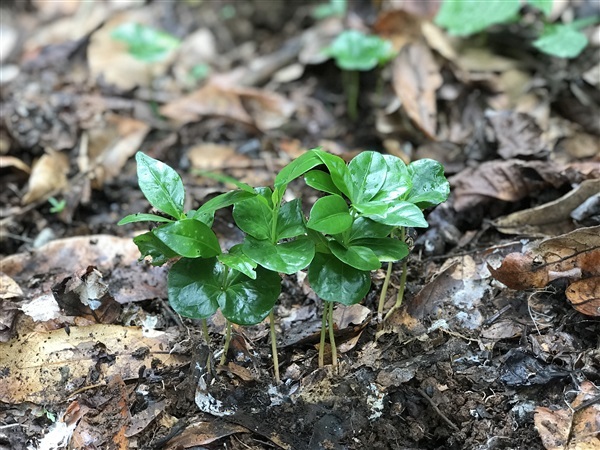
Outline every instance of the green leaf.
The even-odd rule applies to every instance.
[[[263,196],[261,195],[236,203],[233,209],[233,217],[238,227],[247,234],[260,240],[265,239],[271,239],[273,211]]]
[[[310,262],[314,256],[315,248],[314,242],[305,237],[300,237],[292,241],[276,244],[271,243],[269,240],[257,240],[250,236],[246,236],[246,238],[242,245],[243,252],[251,259],[267,269],[277,272],[281,272],[287,274],[293,274],[305,268]]]
[[[269,313],[278,298],[281,288],[279,275],[261,268],[257,268],[257,279],[253,280],[241,273],[231,269],[226,271],[224,266],[215,258],[203,259],[188,259],[184,258],[173,265],[168,276],[168,289],[169,301],[176,312],[184,316],[198,319],[210,317],[220,307],[225,317],[232,322],[243,325],[252,325],[261,322]]]
[[[169,53],[180,45],[179,39],[165,32],[138,23],[128,22],[119,26],[112,31],[111,38],[124,42],[128,45],[128,52],[137,59],[148,62],[162,61]]]
[[[343,159],[339,157],[318,149],[312,150],[328,168],[331,178],[334,184],[341,192],[347,196],[349,196],[350,190],[347,183],[351,181],[347,165]]]
[[[535,47],[544,53],[562,58],[573,58],[578,56],[588,44],[588,40],[586,35],[569,25],[559,24],[554,25],[549,25],[545,27],[542,35],[532,43]]]
[[[214,222],[215,211],[207,211],[191,210],[185,215],[189,218],[192,218],[193,220],[197,220],[207,225],[210,229]]]
[[[173,223],[159,226],[153,230],[153,233],[165,244],[179,255],[190,258],[198,258],[196,257],[208,258],[217,255],[221,253],[219,242],[213,231],[206,225],[198,220],[190,219],[184,219]]]
[[[256,279],[256,270],[257,264],[243,253],[240,245],[238,244],[230,248],[229,253],[223,253],[218,256],[219,261],[225,265],[242,273],[252,279]]]
[[[549,16],[552,10],[553,2],[553,0],[527,0],[527,3],[535,7],[544,13],[545,16]]]
[[[167,218],[153,214],[139,213],[135,213],[137,214],[132,214],[125,217],[118,222],[117,225],[123,225],[131,223],[148,221],[166,223],[174,221],[171,219]]]
[[[447,29],[450,34],[461,36],[467,36],[482,31],[495,24],[511,22],[517,15],[521,6],[521,0],[487,0],[483,1],[461,0],[444,0],[440,8],[434,21],[436,24]]]
[[[239,274],[232,279],[219,302],[223,315],[230,321],[237,324],[247,326],[257,324],[264,320],[274,306],[278,298],[281,291],[281,278],[277,273],[264,269],[261,267],[257,267],[257,276],[256,280],[249,279],[244,274]]]
[[[409,227],[418,227],[427,228],[428,224],[424,217],[422,210],[413,203],[405,201],[398,201],[391,203],[375,202],[353,205],[356,209],[369,218],[379,223],[396,227],[402,226]]]
[[[353,223],[348,236],[348,243],[352,244],[356,239],[371,238],[385,238],[391,233],[394,228],[393,226],[382,224],[365,217],[358,217]]]
[[[141,254],[140,261],[149,255],[152,259],[151,264],[154,266],[160,266],[164,264],[172,258],[173,258],[179,255],[176,253],[167,246],[151,232],[148,232],[134,237],[133,241],[138,248]]]
[[[299,199],[295,199],[282,205],[279,210],[278,215],[276,231],[277,235],[277,241],[284,239],[287,239],[302,235],[306,233],[306,228],[304,224],[304,220],[301,207],[301,203]]]
[[[209,178],[213,179],[224,184],[231,184],[235,186],[240,190],[247,192],[250,194],[255,194],[255,189],[246,183],[240,181],[233,177],[213,172],[201,170],[193,170],[192,173]]]
[[[387,165],[387,174],[384,182],[379,192],[373,197],[372,201],[392,201],[401,197],[412,188],[412,181],[406,165],[401,159],[391,155],[383,155]]]
[[[234,205],[239,202],[256,196],[257,195],[254,191],[250,193],[250,192],[239,190],[234,190],[219,195],[204,203],[197,211],[193,218],[196,218],[201,215],[207,213],[211,213],[219,209]]]
[[[404,258],[408,255],[409,251],[407,244],[397,239],[389,238],[366,238],[362,239],[359,239],[352,242],[353,245],[362,246],[369,248],[375,253],[380,262],[391,262],[398,261]]]
[[[309,281],[313,289],[321,299],[331,302],[338,302],[348,306],[357,303],[366,296],[369,291],[371,284],[370,273],[367,271],[358,270],[344,263],[331,254],[317,253],[311,263],[308,270],[308,275]]]
[[[370,70],[392,59],[394,55],[394,51],[391,42],[383,39],[375,35],[367,35],[357,30],[347,30],[340,33],[330,46],[324,50],[326,54],[333,57],[340,68],[344,70],[358,70],[365,71]]]
[[[202,259],[191,259],[183,258],[174,264],[170,269],[167,280],[167,286],[169,301],[174,310],[179,314],[183,316],[198,319],[208,318],[216,312],[219,306],[219,298],[225,295],[222,290],[224,275],[224,266],[218,262],[216,258]]]
[[[421,159],[408,164],[408,171],[412,180],[412,188],[403,199],[415,204],[422,209],[442,203],[448,198],[450,191],[450,187],[448,182],[444,175],[444,170],[443,165],[434,160],[428,159]]]
[[[307,227],[326,234],[337,234],[343,232],[352,226],[353,219],[349,212],[346,201],[338,195],[331,195],[317,199],[310,212],[310,218],[307,223]]]
[[[379,153],[371,151],[366,151],[359,154],[351,160],[348,166],[348,170],[350,177],[350,182],[347,183],[349,190],[349,197],[352,203],[363,203],[372,199],[378,192],[384,183],[387,174],[388,166],[383,156]]]
[[[169,166],[140,152],[136,152],[138,182],[141,190],[152,206],[165,213],[177,219],[182,218],[185,192],[181,177]]]
[[[307,185],[311,187],[320,191],[332,194],[341,195],[341,191],[336,187],[332,180],[331,175],[323,171],[319,170],[311,170],[305,174],[305,181]]]
[[[345,15],[347,7],[347,0],[329,0],[329,2],[327,3],[315,6],[312,11],[312,16],[318,20],[323,19],[334,16],[341,16]]]
[[[315,167],[322,164],[321,160],[317,155],[313,149],[304,153],[284,167],[276,176],[274,186],[276,187],[287,186],[290,182],[306,173],[306,172]]]
[[[353,245],[346,247],[335,241],[331,241],[329,245],[332,253],[343,262],[357,269],[369,271],[372,270],[376,270],[381,267],[381,263],[375,253],[370,248],[356,245]]]

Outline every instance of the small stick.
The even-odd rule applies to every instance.
[[[436,412],[452,429],[456,431],[460,431],[460,429],[444,415],[438,407],[433,401],[433,399],[426,394],[421,388],[417,388],[417,391],[429,402]]]

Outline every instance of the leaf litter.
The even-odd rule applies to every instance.
[[[18,68],[19,75],[3,84],[0,147],[2,161],[0,341],[0,444],[13,448],[85,448],[90,439],[103,448],[340,448],[593,448],[598,445],[599,324],[598,195],[600,160],[598,149],[596,51],[570,61],[547,58],[523,48],[509,55],[497,44],[512,36],[495,29],[485,47],[473,39],[451,38],[432,22],[439,4],[431,2],[376,2],[365,6],[372,14],[356,14],[350,1],[347,22],[338,16],[315,22],[305,11],[267,2],[228,5],[188,2],[129,3],[121,5],[76,2],[61,4],[32,1],[33,11],[11,11],[23,32],[3,62]],[[166,301],[166,271],[141,261],[130,237],[148,230],[114,226],[120,217],[147,207],[135,187],[135,165],[131,157],[139,149],[176,167],[191,190],[184,208],[195,209],[225,188],[190,169],[212,170],[270,185],[274,174],[292,158],[319,145],[348,161],[362,150],[386,151],[409,162],[424,156],[442,161],[452,180],[452,198],[429,213],[430,228],[420,234],[408,266],[408,282],[402,306],[383,324],[373,314],[386,273],[379,269],[362,305],[335,308],[336,335],[343,355],[339,371],[316,370],[320,305],[301,275],[286,276],[277,308],[283,385],[273,385],[267,323],[235,328],[226,366],[218,366],[225,324],[217,315],[209,322],[210,348],[200,336],[200,325],[175,314]],[[348,25],[390,38],[398,55],[389,66],[362,75],[358,123],[348,121],[344,93],[335,64],[320,52]],[[158,64],[135,61],[122,43],[109,38],[113,28],[130,20],[173,34],[183,43]],[[227,210],[216,216],[222,242],[239,239]],[[400,287],[400,265],[393,265],[386,305],[391,308]],[[50,213],[50,196],[67,199],[63,212]],[[290,187],[290,199],[312,195],[300,184]],[[566,2],[559,7],[570,14],[585,14]]]

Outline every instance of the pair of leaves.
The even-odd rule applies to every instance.
[[[175,311],[184,316],[199,319],[211,317],[220,308],[223,314],[229,321],[242,325],[253,325],[261,322],[269,313],[273,307],[280,293],[281,287],[281,281],[279,275],[275,272],[258,267],[256,271],[257,277],[253,279],[236,270],[230,270],[216,258],[200,259],[189,259],[185,258],[174,264],[168,275],[168,293],[170,302]]]

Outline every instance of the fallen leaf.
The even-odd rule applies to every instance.
[[[8,168],[12,167],[28,174],[32,172],[28,165],[16,157],[1,155],[0,158],[0,169]]]
[[[374,24],[373,29],[380,37],[392,42],[393,47],[396,52],[400,51],[407,43],[415,42],[422,36],[421,27],[421,19],[418,17],[404,10],[389,10],[381,13]]]
[[[581,228],[567,234],[553,238],[545,239],[538,244],[534,244],[523,253],[510,253],[504,259],[500,267],[494,268],[488,262],[488,267],[493,277],[512,289],[544,288],[550,281],[560,278],[566,278],[574,280],[584,277],[600,275],[600,226]]]
[[[414,42],[406,45],[395,60],[393,66],[393,87],[395,93],[401,101],[404,109],[416,126],[431,139],[435,139],[437,126],[436,90],[441,86],[443,80],[440,74],[439,68],[430,49],[423,42]]]
[[[139,370],[142,366],[163,369],[176,368],[186,363],[186,358],[169,352],[178,336],[172,333],[153,330],[147,334],[140,328],[115,325],[94,325],[85,327],[72,327],[68,330],[60,329],[48,332],[36,332],[21,336],[7,343],[0,344],[0,373],[7,374],[0,379],[0,401],[8,403],[20,403],[26,401],[44,404],[63,401],[79,389],[117,374],[126,380],[139,378]],[[89,377],[92,369],[99,378]]]
[[[504,159],[509,159],[517,157],[535,157],[540,158],[549,152],[548,144],[543,137],[541,129],[532,117],[527,114],[513,111],[505,111],[499,112],[493,111],[489,111],[486,115],[495,132],[498,143],[497,153]]]
[[[469,167],[449,179],[454,192],[455,200],[454,206],[457,212],[461,212],[479,205],[487,203],[492,199],[508,202],[514,202],[540,192],[551,187],[557,188],[568,182],[567,178],[560,173],[560,167],[553,162],[527,161],[512,159],[504,161],[490,161],[480,164],[476,167]]]
[[[515,234],[538,237],[563,234],[573,230],[575,226],[571,217],[572,212],[589,198],[600,192],[600,179],[584,180],[579,186],[563,196],[555,200],[536,207],[524,210],[496,219],[492,224],[501,232],[507,234]]]
[[[23,296],[23,292],[18,283],[14,281],[11,277],[0,271],[0,300],[10,299]]]
[[[175,450],[191,448],[195,448],[199,446],[205,445],[232,434],[248,432],[248,429],[240,425],[230,423],[223,421],[200,421],[187,426],[183,432],[169,441],[166,450]]]
[[[41,200],[45,200],[52,195],[59,193],[68,186],[67,177],[69,169],[69,161],[66,154],[50,150],[43,155],[34,163],[28,183],[27,191],[22,200],[22,204],[25,205]]]
[[[566,296],[576,310],[583,314],[594,316],[600,316],[600,276],[595,276],[576,281],[570,284],[566,290]]]
[[[233,146],[229,145],[223,145],[211,143],[202,143],[193,146],[189,149],[187,154],[193,168],[198,170],[209,171],[231,168],[247,168],[251,162],[250,158],[237,152]]]

